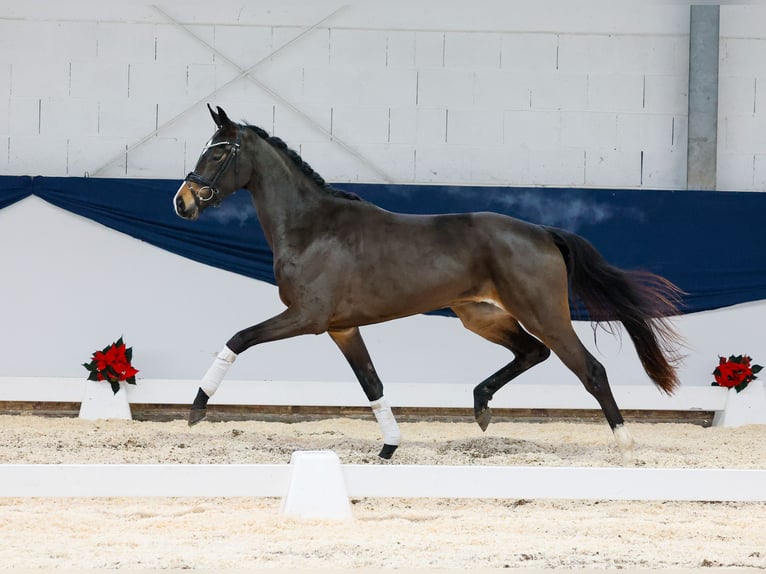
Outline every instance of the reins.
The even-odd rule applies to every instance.
[[[241,144],[242,127],[238,125],[237,130],[236,138],[234,142],[224,141],[213,143],[208,143],[202,151],[202,156],[210,148],[223,145],[231,146],[228,154],[219,167],[211,179],[202,176],[193,171],[188,174],[185,179],[188,182],[193,182],[200,185],[199,191],[195,192],[193,188],[189,187],[195,202],[198,208],[204,203],[212,202],[211,205],[215,207],[221,202],[220,191],[217,186],[219,180],[226,171],[233,161],[237,159],[239,155]],[[235,162],[235,173],[238,173],[238,163]],[[207,188],[208,193],[205,197],[201,193]]]

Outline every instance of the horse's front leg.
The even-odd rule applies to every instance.
[[[229,369],[240,353],[257,344],[289,338],[305,334],[318,334],[326,331],[326,323],[292,308],[289,308],[282,313],[263,322],[238,332],[226,344],[202,379],[197,395],[191,407],[188,420],[190,426],[196,424],[205,418],[208,400],[215,393]]]
[[[358,328],[354,327],[350,329],[329,331],[329,335],[339,348],[351,367],[369,401],[374,414],[383,434],[384,444],[379,454],[381,458],[390,459],[400,443],[401,435],[396,421],[389,404],[383,395],[383,385],[378,376]]]

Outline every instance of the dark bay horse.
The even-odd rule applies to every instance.
[[[246,188],[251,194],[264,234],[273,252],[274,271],[281,299],[287,307],[281,314],[238,332],[228,341],[203,378],[189,415],[190,426],[204,419],[207,403],[238,355],[254,345],[301,335],[328,333],[348,361],[370,403],[383,432],[384,445],[380,457],[390,458],[400,441],[400,433],[358,327],[450,307],[467,329],[513,352],[513,360],[474,388],[474,413],[479,426],[486,430],[491,418],[489,401],[505,384],[548,357],[552,350],[597,400],[624,456],[629,456],[634,444],[611,392],[604,367],[585,348],[571,327],[569,291],[585,305],[593,321],[621,321],[633,342],[646,373],[660,389],[670,394],[678,384],[675,368],[679,339],[666,318],[678,313],[679,289],[663,278],[647,272],[624,271],[608,264],[588,241],[568,231],[536,225],[495,213],[416,215],[393,213],[329,186],[293,150],[258,127],[232,122],[221,108],[209,110],[218,129],[206,145],[193,172],[188,175],[173,200],[178,215],[191,221],[238,189]]]

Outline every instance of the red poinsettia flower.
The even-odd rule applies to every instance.
[[[130,384],[135,384],[135,376],[139,371],[132,366],[132,348],[128,348],[121,337],[117,341],[104,349],[93,353],[90,363],[82,364],[90,373],[88,380],[97,381],[107,381],[111,384],[113,392],[119,392],[119,382],[124,381]]]
[[[729,388],[733,388],[738,392],[744,389],[753,380],[757,378],[756,374],[763,368],[759,365],[751,365],[752,358],[744,354],[737,356],[733,355],[728,358],[723,357],[719,357],[719,364],[713,372],[715,380],[711,385]]]

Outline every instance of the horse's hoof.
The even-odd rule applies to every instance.
[[[491,408],[487,407],[480,412],[475,415],[475,418],[482,431],[486,431],[492,417],[492,413]]]
[[[188,420],[188,424],[190,427],[195,425],[205,419],[206,415],[206,408],[198,409],[192,408],[189,412]]]
[[[389,460],[392,456],[398,447],[398,445],[394,445],[384,444],[378,456],[383,459]]]

